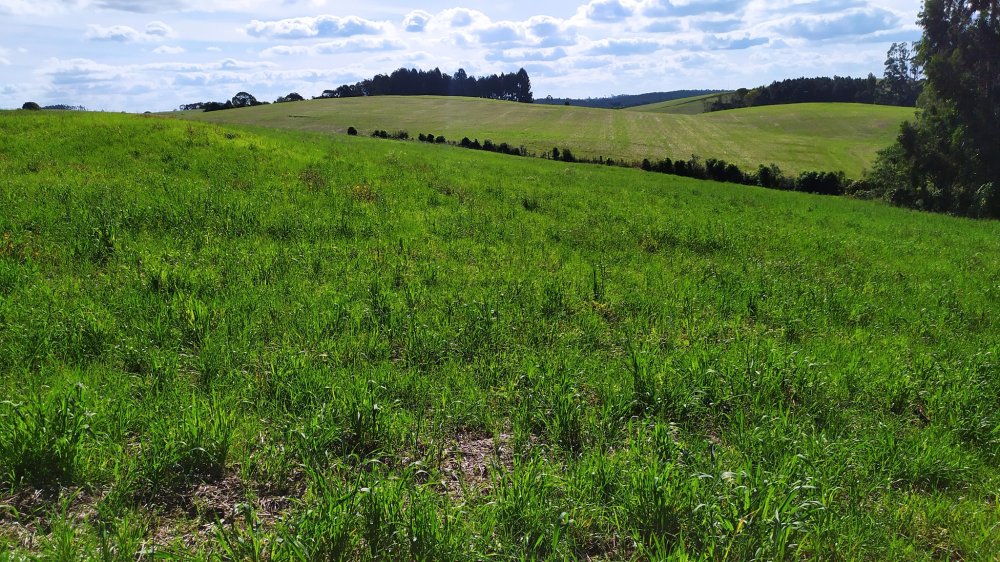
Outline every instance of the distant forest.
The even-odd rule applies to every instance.
[[[343,85],[331,90],[325,90],[318,98],[338,98],[389,95],[427,95],[475,97],[529,103],[534,102],[528,73],[522,68],[516,73],[493,75],[481,77],[468,76],[464,69],[460,69],[453,75],[442,73],[437,67],[430,71],[401,68],[388,75],[380,74],[352,85]]]
[[[709,94],[726,92],[726,90],[678,90],[667,92],[654,92],[631,95],[617,95],[608,97],[579,99],[571,98],[555,98],[550,96],[534,100],[537,104],[568,105],[593,108],[618,109],[658,103]]]
[[[400,96],[417,95],[454,96],[475,97],[529,103],[533,102],[530,78],[523,68],[514,73],[477,77],[469,76],[464,69],[460,69],[453,75],[442,73],[438,68],[428,71],[400,68],[390,74],[380,74],[352,85],[341,85],[334,89],[327,89],[314,99],[396,95]],[[214,101],[189,103],[178,106],[181,111],[199,110],[214,111],[269,104],[265,101],[259,101],[252,95],[246,92],[239,92],[230,100],[223,102]],[[303,101],[304,97],[295,91],[276,99],[274,103],[285,103]]]
[[[859,103],[914,107],[923,89],[923,69],[914,52],[904,43],[893,43],[887,54],[884,74],[881,79],[870,73],[866,78],[835,77],[798,78],[779,81],[750,90],[743,88],[727,96],[723,96],[711,103],[707,109],[713,111],[758,106],[800,103]]]

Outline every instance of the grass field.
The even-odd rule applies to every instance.
[[[650,104],[636,106],[626,109],[630,111],[673,114],[692,115],[702,114],[706,112],[706,102],[710,103],[723,97],[729,95],[725,93],[713,93],[709,94]]]
[[[1000,358],[1000,224],[909,212],[874,203],[688,180],[631,170],[518,158],[418,143],[215,126],[169,119],[109,114],[9,112],[0,115],[0,553],[2,559],[104,560],[559,559],[644,560],[672,556],[721,560],[989,560],[1000,551]]]
[[[752,172],[761,164],[775,163],[794,175],[804,171],[843,171],[855,179],[873,162],[876,152],[894,142],[900,123],[913,115],[913,109],[853,104],[804,104],[744,109],[700,115],[693,115],[511,103],[471,98],[410,97],[377,97],[317,100],[206,113],[199,112],[170,114],[203,122],[239,124],[317,132],[343,133],[352,125],[365,134],[378,129],[408,131],[413,138],[419,133],[432,133],[457,142],[464,137],[523,145],[536,154],[567,146],[578,156],[633,160],[698,157],[724,159]]]

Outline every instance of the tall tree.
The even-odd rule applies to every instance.
[[[919,81],[921,76],[921,69],[920,65],[906,43],[897,43],[893,42],[887,53],[884,75],[879,94],[879,102],[891,105],[913,106],[916,102],[920,89]]]
[[[970,215],[1000,217],[1000,143],[996,140],[1000,127],[1000,7],[996,0],[926,0],[919,19],[924,32],[917,46],[916,61],[923,66],[926,80],[916,121],[904,124],[895,146],[883,152],[875,166],[873,180],[878,188],[898,202],[926,209]]]
[[[246,92],[238,92],[231,100],[233,107],[247,107],[259,105],[259,103],[254,96]]]

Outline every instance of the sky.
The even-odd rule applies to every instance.
[[[294,91],[308,98],[338,86],[404,67],[453,73],[460,68],[476,76],[527,69],[535,97],[593,97],[686,89],[737,89],[800,76],[881,76],[890,43],[919,39],[919,0],[582,0],[513,3],[478,0],[447,0],[346,2],[319,0],[238,0],[219,2],[176,0],[0,0],[0,108],[18,108],[25,102],[78,105],[99,111],[166,111],[191,102],[228,99],[243,90],[266,102]]]

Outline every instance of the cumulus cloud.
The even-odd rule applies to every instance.
[[[579,42],[578,32],[575,27],[563,20],[547,16],[534,16],[526,21],[524,25],[529,35],[533,37],[537,47],[563,47],[575,45]]]
[[[425,11],[421,10],[415,10],[406,15],[403,21],[403,27],[408,32],[422,32],[426,27],[432,16],[432,15]]]
[[[106,27],[92,24],[88,26],[85,36],[88,40],[97,41],[130,42],[137,41],[142,38],[142,34],[130,26],[118,25]]]
[[[786,37],[810,39],[827,39],[846,36],[861,36],[891,29],[899,24],[899,18],[891,12],[880,8],[867,8],[851,10],[841,13],[810,16],[795,16],[776,23],[772,28]]]
[[[512,22],[499,22],[478,30],[474,33],[481,44],[511,43],[525,39],[524,31],[523,27],[519,26]]]
[[[386,51],[401,50],[405,49],[405,45],[398,41],[387,39],[378,39],[363,38],[344,41],[317,44],[314,48],[314,52],[318,54],[332,54],[353,53]]]
[[[486,56],[486,61],[512,63],[537,62],[554,62],[565,58],[569,55],[564,48],[559,47],[554,49],[536,50],[499,50],[489,52]]]
[[[624,4],[619,0],[594,0],[584,7],[584,12],[587,18],[593,21],[605,23],[612,23],[621,21],[629,17],[633,14],[632,8]]]
[[[391,29],[391,25],[385,22],[377,22],[354,16],[342,17],[326,15],[311,17],[303,17],[272,21],[254,20],[243,29],[249,35],[255,37],[289,39],[345,37],[360,35],[379,35]]]
[[[670,33],[677,32],[683,29],[683,26],[679,20],[654,20],[641,29],[643,31],[653,33]]]
[[[312,54],[313,51],[311,47],[300,45],[295,45],[291,46],[285,45],[279,45],[265,49],[260,52],[260,57],[268,58],[290,56],[306,56]]]
[[[757,46],[769,44],[769,39],[764,37],[759,37],[751,38],[748,34],[740,38],[731,38],[719,36],[713,36],[706,39],[706,47],[710,49],[729,50],[737,50],[748,49]]]
[[[166,38],[174,36],[174,30],[167,24],[161,21],[152,21],[147,24],[145,30],[145,35],[152,37],[159,37]]]
[[[625,56],[641,54],[649,54],[664,48],[663,44],[657,41],[648,39],[606,39],[597,42],[587,50],[585,54],[602,56],[606,55],[621,56]]]
[[[406,48],[404,44],[398,41],[389,39],[363,38],[355,38],[342,41],[327,42],[310,46],[298,45],[281,45],[268,48],[261,51],[260,56],[264,58],[287,57],[302,57],[316,55],[330,55],[354,53],[390,51],[402,50]]]
[[[148,23],[143,33],[129,26],[121,25],[104,26],[93,24],[89,25],[85,34],[86,39],[93,41],[128,42],[145,41],[156,41],[175,36],[173,29],[165,23],[158,21]]]
[[[153,54],[164,55],[175,55],[180,54],[185,52],[185,48],[178,46],[172,46],[162,45],[153,50]]]
[[[440,13],[438,18],[444,22],[449,26],[455,28],[461,28],[470,26],[477,21],[480,22],[489,21],[489,17],[481,12],[464,8],[453,8]]]

